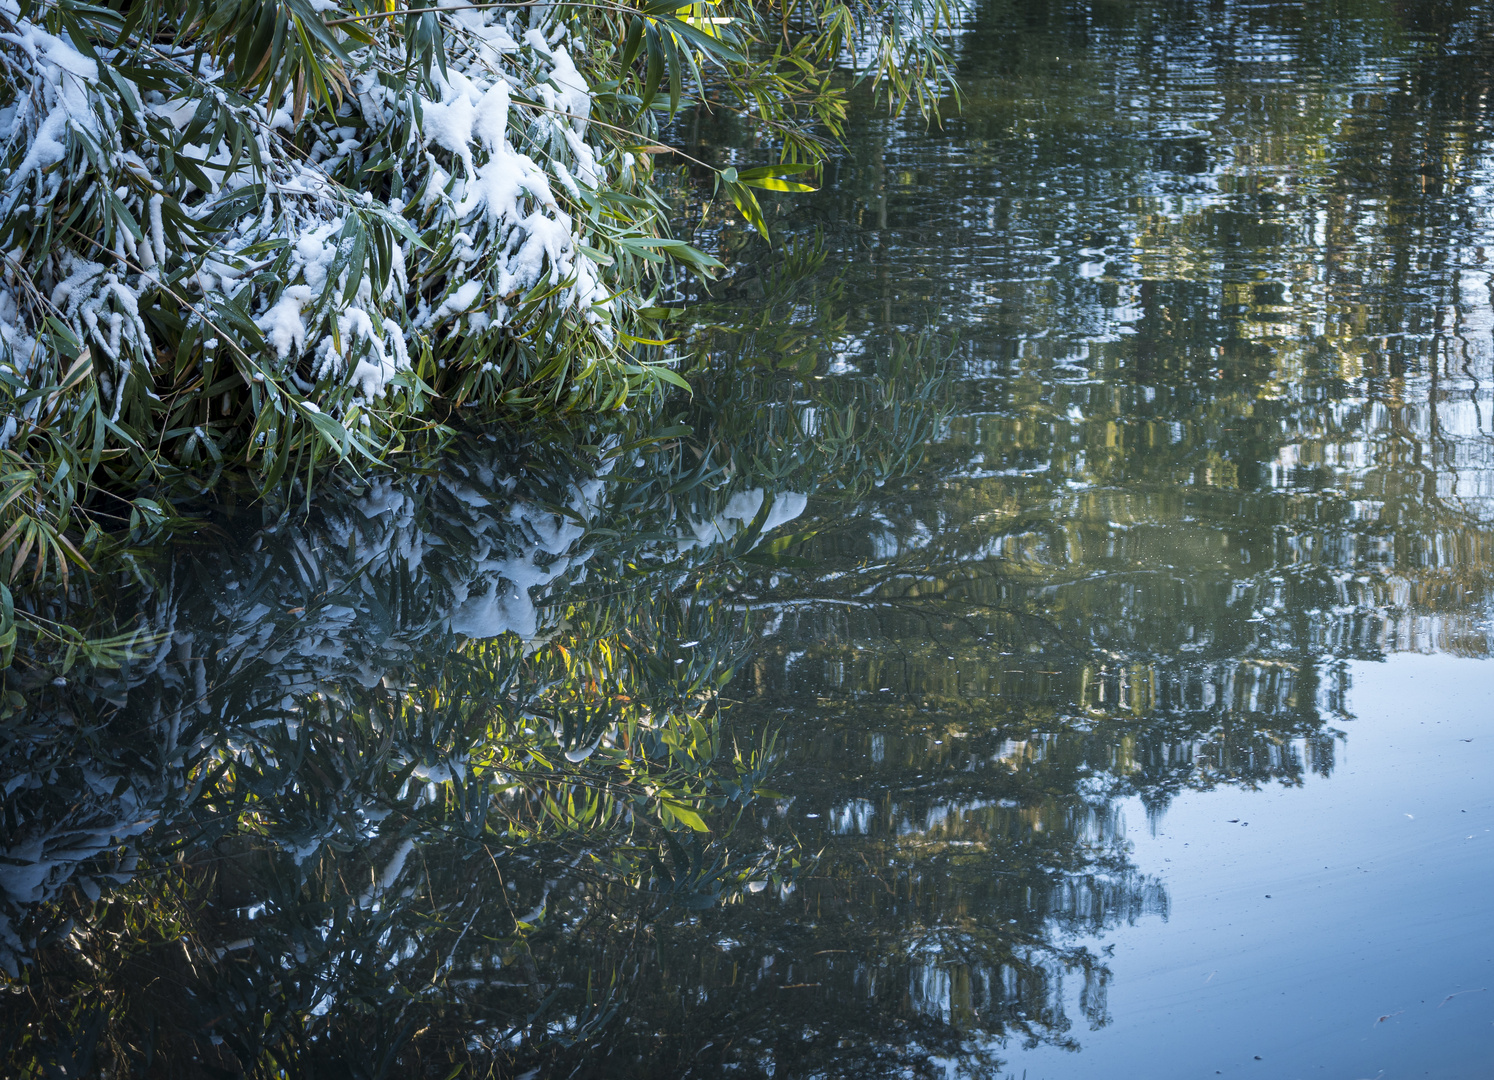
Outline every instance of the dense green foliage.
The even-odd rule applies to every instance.
[[[0,581],[63,576],[169,520],[171,500],[243,479],[262,492],[336,461],[367,469],[458,416],[483,418],[611,409],[667,383],[678,383],[657,290],[680,273],[713,274],[720,262],[671,236],[656,163],[671,159],[665,127],[691,101],[743,116],[760,138],[752,163],[693,174],[767,235],[753,189],[801,191],[843,118],[846,67],[927,108],[944,59],[935,35],[950,22],[947,4],[826,3],[810,7],[717,0],[707,3],[452,4],[405,8],[356,2],[149,0],[103,4],[9,0],[0,8],[0,424]]]

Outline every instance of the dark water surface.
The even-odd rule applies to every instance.
[[[241,913],[218,953],[245,967],[198,1023],[204,1039],[251,1058],[273,1015],[324,1075],[446,1075],[451,1047],[512,1052],[539,1076],[1289,1077],[1494,1076],[1494,13],[1486,4],[986,1],[953,41],[964,106],[938,129],[859,106],[822,189],[769,215],[780,250],[771,257],[731,227],[707,235],[738,273],[713,303],[695,401],[681,415],[733,467],[709,476],[676,436],[618,453],[656,433],[645,421],[577,435],[575,448],[474,440],[457,465],[365,490],[244,543],[190,547],[145,600],[153,622],[174,636],[101,699],[155,705],[151,765],[125,768],[107,740],[49,816],[15,822],[0,884],[17,903],[129,881],[129,866],[97,863],[123,842],[173,824],[180,845],[208,835],[225,810],[194,805],[203,764],[227,753],[265,762],[260,779],[282,810],[259,828],[297,866],[373,844],[373,885],[346,888],[364,946],[343,937],[333,890],[309,896],[260,884],[215,901]],[[727,842],[753,858],[738,887],[627,920],[608,885],[568,883],[580,856],[539,846],[513,865],[509,923],[487,927],[495,901],[462,891],[485,868],[460,850],[452,817],[406,829],[397,845],[379,798],[434,806],[460,755],[440,725],[391,741],[383,726],[336,727],[401,679],[449,702],[507,671],[538,700],[575,674],[536,641],[600,640],[622,627],[641,657],[630,694],[654,703],[690,700],[715,662],[741,664],[724,691],[727,735],[755,747],[783,798],[752,804]],[[304,750],[307,693],[320,697],[340,763]],[[58,783],[16,763],[41,758],[6,744],[18,798]],[[530,950],[508,947],[513,910],[533,908],[541,930]],[[403,1027],[389,994],[441,1003],[426,1024]],[[455,675],[456,644],[498,637]],[[704,149],[734,137],[702,119],[691,131]],[[291,787],[274,787],[299,752],[314,761]],[[413,1066],[388,1046],[437,1040]],[[580,753],[591,736],[566,728],[560,744]],[[426,883],[393,897],[421,859]],[[524,1031],[559,1046],[525,1056]]]

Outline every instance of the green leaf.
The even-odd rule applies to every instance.
[[[782,177],[815,171],[820,167],[817,163],[807,162],[791,162],[742,170],[739,174],[731,179],[735,179],[748,186],[761,189],[788,192],[811,192],[817,190],[813,185],[783,180]]]
[[[818,189],[811,185],[783,180],[775,178],[765,178],[763,179],[745,179],[741,182],[750,187],[774,191],[804,193],[817,191]]]
[[[664,805],[672,816],[696,832],[708,833],[709,829],[705,822],[694,810],[683,804],[671,801],[665,801]]]
[[[727,182],[725,186],[728,195],[746,220],[766,241],[771,239],[759,205],[756,198],[748,188],[741,183]]]
[[[654,377],[688,391],[692,390],[689,383],[677,372],[671,368],[662,364],[648,364],[641,366],[645,372]]]
[[[746,169],[740,172],[740,178],[746,180],[768,177],[794,175],[811,171],[817,171],[820,167],[819,163],[807,162],[792,162]]]
[[[663,78],[666,66],[663,56],[663,42],[656,26],[651,25],[646,29],[645,44],[647,56],[647,65],[643,90],[640,95],[639,114],[646,112],[652,103]]]
[[[747,55],[735,47],[736,43],[733,37],[727,35],[715,36],[679,19],[665,16],[660,18],[659,24],[672,34],[684,39],[703,53],[721,63],[744,64],[748,62]]]
[[[635,15],[630,22],[620,59],[620,66],[624,72],[631,69],[643,40],[645,25],[643,18]]]

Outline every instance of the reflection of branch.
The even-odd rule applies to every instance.
[[[747,598],[747,603],[729,605],[730,609],[745,612],[751,610],[789,610],[795,608],[811,608],[823,605],[845,607],[869,610],[880,608],[892,608],[898,606],[894,601],[869,602],[828,597],[806,597],[808,598],[766,601]]]
[[[975,614],[1002,615],[1019,622],[1036,624],[1069,649],[1079,650],[1080,646],[1074,635],[1051,616],[1017,608],[939,595],[914,599],[904,598],[875,601],[860,601],[831,597],[808,597],[779,600],[758,600],[748,597],[748,603],[735,605],[734,610],[811,610],[822,605],[867,610],[885,609],[917,616],[927,624],[932,620],[964,623],[970,635],[978,640],[991,638],[991,632],[977,623]],[[953,603],[962,603],[965,611],[950,610]],[[931,640],[937,643],[943,639],[931,630]]]

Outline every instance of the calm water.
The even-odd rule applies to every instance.
[[[1494,860],[1490,627],[1494,412],[1490,295],[1490,11],[1451,5],[1143,4],[984,5],[958,44],[966,108],[939,131],[862,114],[823,194],[786,220],[820,230],[845,278],[847,326],[828,371],[850,373],[893,332],[935,324],[959,334],[954,412],[919,482],[884,489],[795,552],[815,563],[761,593],[770,631],[737,691],[744,711],[785,731],[786,823],[823,855],[772,929],[723,921],[697,1022],[760,1038],[794,1075],[860,1075],[855,1053],[898,1055],[933,1072],[1024,1076],[1480,1076],[1494,1070],[1494,936],[1486,919]]]
[[[390,676],[478,695],[453,674],[460,638],[625,628],[659,656],[652,694],[689,696],[668,680],[739,661],[724,724],[744,747],[772,734],[773,788],[720,844],[798,864],[737,903],[673,903],[631,918],[568,857],[536,850],[517,860],[512,906],[547,911],[528,958],[515,959],[483,936],[491,900],[463,899],[476,867],[436,825],[409,833],[428,882],[353,945],[325,913],[219,929],[244,971],[201,1018],[214,1047],[255,1046],[246,1018],[271,1015],[316,1034],[301,1044],[326,1075],[378,1075],[374,1052],[410,1039],[427,1048],[394,1073],[445,1075],[451,1046],[507,1052],[542,1076],[1471,1077],[1494,1073],[1494,11],[1482,4],[1138,2],[1006,4],[987,0],[954,41],[964,110],[934,129],[859,107],[822,192],[776,209],[775,256],[715,218],[703,234],[738,271],[700,332],[703,360],[694,402],[660,418],[557,441],[494,440],[467,449],[459,463],[353,494],[307,520],[163,555],[144,606],[173,646],[98,699],[156,701],[158,766],[129,774],[108,739],[30,851],[13,844],[0,881],[13,897],[36,899],[76,875],[105,892],[130,875],[99,852],[172,824],[176,845],[237,843],[183,775],[227,746],[281,769],[312,693],[354,701],[394,684]],[[292,852],[374,843],[378,794],[447,782],[451,750],[440,731],[363,773],[319,757],[262,833]],[[214,903],[268,917],[308,902],[238,878]],[[733,467],[717,474],[677,436],[617,452],[682,418]],[[331,744],[384,745],[326,705]],[[386,994],[439,1003],[428,1026],[401,1032],[404,1010]],[[545,652],[506,637],[491,646],[493,671]],[[709,153],[741,140],[722,120],[688,128]],[[440,922],[452,932],[433,960],[412,943]],[[299,983],[254,980],[324,957]],[[7,745],[14,776],[44,736]]]

